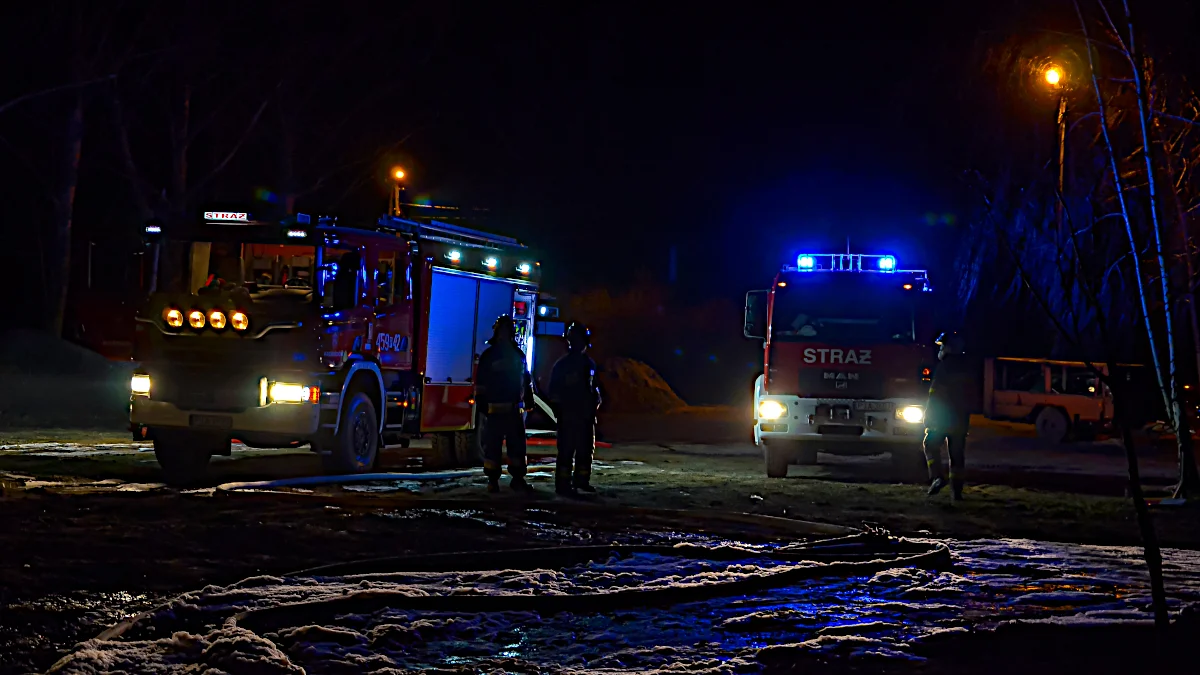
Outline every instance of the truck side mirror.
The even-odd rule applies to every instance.
[[[768,290],[757,290],[748,292],[745,299],[744,334],[746,338],[766,339],[767,298]]]

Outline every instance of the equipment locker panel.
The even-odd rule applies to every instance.
[[[497,318],[502,315],[511,316],[513,309],[513,285],[508,282],[485,279],[479,281],[479,290],[476,329],[475,327],[474,355],[480,355],[487,347],[487,341],[492,337],[492,327]]]
[[[426,367],[425,376],[433,382],[466,382],[472,375],[472,336],[474,331],[477,288],[477,281],[469,277],[434,270],[432,275]]]

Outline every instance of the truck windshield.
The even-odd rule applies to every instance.
[[[316,261],[316,248],[304,246],[223,241],[174,241],[165,244],[162,256],[162,277],[161,289],[170,292],[205,295],[242,288],[256,300],[289,299],[311,299]]]
[[[867,280],[823,274],[813,280],[791,281],[774,291],[771,335],[773,340],[835,344],[914,343],[914,311],[912,293],[874,279]]]

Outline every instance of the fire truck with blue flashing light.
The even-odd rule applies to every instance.
[[[473,399],[474,363],[487,344],[496,316],[512,315],[518,340],[532,364],[540,266],[518,240],[434,220],[421,222],[388,215],[368,225],[341,225],[334,219],[298,215],[282,221],[258,221],[246,213],[214,211],[191,223],[146,225],[149,296],[137,319],[134,350],[139,367],[131,381],[131,426],[135,439],[150,439],[168,481],[185,484],[203,475],[212,455],[229,455],[233,438],[250,447],[312,447],[333,474],[371,471],[385,442],[406,446],[410,437],[432,435],[433,465],[469,466],[479,462],[478,426],[481,417]]]
[[[819,451],[837,454],[891,454],[896,470],[908,472],[924,466],[921,447],[925,400],[935,359],[932,347],[921,338],[930,336],[931,289],[926,271],[900,269],[893,255],[803,253],[778,273],[770,289],[753,291],[746,295],[744,335],[764,342],[764,370],[754,383],[754,440],[762,448],[768,477],[785,477],[790,464],[816,464]]]

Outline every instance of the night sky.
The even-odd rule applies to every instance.
[[[466,42],[487,46],[496,58],[481,61],[476,50],[449,54],[445,77],[462,85],[453,89],[448,114],[412,144],[437,164],[436,185],[452,194],[471,195],[502,212],[526,238],[554,252],[569,252],[570,265],[547,263],[551,279],[584,284],[641,266],[666,276],[670,245],[678,246],[679,282],[698,293],[738,296],[750,286],[764,283],[797,248],[844,249],[847,235],[856,249],[898,251],[904,259],[924,258],[925,213],[955,211],[956,143],[944,131],[956,118],[958,65],[952,54],[969,52],[974,26],[948,3],[928,4],[866,13],[860,6],[791,13],[710,11],[626,12],[610,8],[544,10],[471,17],[460,26]],[[467,160],[443,163],[441,154]]]
[[[896,253],[902,266],[943,266],[953,227],[927,223],[928,214],[962,216],[966,202],[959,175],[973,161],[970,81],[981,34],[1007,20],[1012,3],[993,4],[985,15],[967,3],[808,3],[791,10],[693,6],[648,10],[643,4],[400,4],[382,9],[313,4],[302,9],[268,1],[251,12],[237,4],[215,3],[152,18],[139,3],[125,3],[104,48],[127,39],[139,58],[119,72],[127,106],[137,118],[135,150],[147,157],[167,141],[154,86],[130,87],[131,80],[195,82],[194,118],[217,109],[216,122],[194,141],[191,172],[202,176],[240,134],[259,100],[276,97],[236,158],[203,190],[203,205],[245,204],[278,189],[277,111],[300,111],[301,156],[320,169],[355,161],[299,201],[299,210],[360,216],[380,213],[387,204],[386,170],[397,161],[410,170],[410,195],[428,195],[436,203],[487,207],[490,227],[515,233],[541,253],[549,288],[562,291],[625,286],[641,271],[668,281],[672,246],[677,255],[676,289],[684,299],[737,298],[763,283],[800,249],[843,250],[848,236],[856,251]],[[77,242],[125,240],[136,231],[138,218],[118,156],[105,89],[88,88],[87,127],[76,214]],[[53,94],[0,116],[0,135],[9,154],[4,198],[22,222],[43,227],[47,204],[40,187],[53,170],[38,158],[52,148],[64,97]],[[7,54],[39,64],[12,76],[0,99],[66,81],[62,43],[17,41],[6,45]],[[60,17],[31,17],[9,29],[63,40]],[[308,82],[307,99],[272,93],[277,83]],[[9,250],[8,259],[36,280],[35,257]],[[10,225],[10,233],[27,251],[39,245],[29,231]],[[162,159],[143,163],[152,178]],[[187,65],[197,53],[204,66]]]

